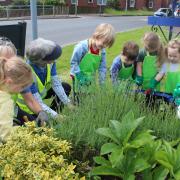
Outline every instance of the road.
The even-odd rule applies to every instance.
[[[129,30],[138,28],[147,25],[147,18],[142,16],[135,16],[117,17],[113,17],[91,16],[82,16],[79,18],[55,19],[38,19],[38,33],[39,37],[41,37],[49,39],[55,41],[61,45],[64,46],[68,44],[74,43],[89,37],[93,32],[96,26],[101,23],[111,23],[115,28],[116,32],[128,31]],[[27,24],[26,45],[32,38],[31,25],[31,21],[26,19]],[[19,22],[17,21],[1,21],[0,23],[1,25],[6,24],[13,24]]]

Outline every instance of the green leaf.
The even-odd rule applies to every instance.
[[[148,167],[152,167],[151,166],[148,162],[141,158],[137,158],[139,159],[135,159],[133,163],[134,165],[134,173],[137,172],[138,172],[145,171],[143,170],[150,168]]]
[[[136,129],[142,121],[144,118],[143,116],[142,118],[134,119],[136,120],[132,119],[128,119],[124,120],[123,118],[121,132],[121,137],[120,137],[123,142],[124,145],[128,142],[132,134]]]
[[[111,163],[113,168],[115,167],[119,167],[122,163],[122,160],[124,156],[123,153],[123,149],[117,149],[113,151],[109,157],[109,159]]]
[[[130,174],[127,175],[123,177],[125,178],[122,179],[127,180],[135,180],[135,175],[133,174],[128,175]]]
[[[167,153],[161,150],[161,151],[156,152],[155,155],[155,159],[163,166],[168,169],[169,169],[170,173],[171,172],[173,171],[173,167],[168,158],[168,157]]]
[[[159,167],[158,167],[154,170],[153,175],[153,180],[165,180],[169,172],[169,170],[161,166]]]
[[[109,165],[107,166],[111,165],[110,162],[103,157],[99,156],[95,156],[97,157],[93,157],[94,161],[98,164],[103,165]]]
[[[179,180],[180,178],[180,170],[175,173],[174,174],[174,178],[177,180]]]
[[[144,145],[150,143],[154,138],[155,140],[155,137],[151,135],[148,131],[144,131],[146,132],[140,132],[135,138],[135,139],[130,142],[130,147],[138,148]]]
[[[111,139],[118,144],[119,142],[117,138],[111,130],[110,128],[99,128],[95,131],[99,134],[102,135]]]
[[[101,153],[100,154],[102,155],[110,153],[116,149],[119,149],[117,148],[121,149],[121,146],[119,146],[113,143],[108,143],[104,144],[101,148]]]
[[[122,177],[122,174],[119,169],[112,168],[111,166],[101,166],[93,168],[93,170],[91,172],[92,175],[109,175],[113,176]]]

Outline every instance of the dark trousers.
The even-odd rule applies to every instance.
[[[51,110],[52,108],[53,110],[59,112],[57,111],[62,111],[62,110],[64,106],[63,102],[60,100],[52,88],[47,92],[47,94],[45,98],[46,99],[53,98],[52,102],[50,106]],[[23,125],[24,123],[24,122],[28,121],[32,121],[36,119],[37,117],[37,115],[35,114],[30,114],[20,109],[20,107],[18,107],[18,111],[17,118],[18,119],[14,120],[14,125]],[[71,87],[68,83],[62,82],[62,85],[67,96],[69,96],[71,91]]]

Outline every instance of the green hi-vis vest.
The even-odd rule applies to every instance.
[[[35,72],[33,68],[31,67],[33,74],[34,83],[35,83],[38,90],[38,92],[41,96],[42,100],[43,99],[46,97],[47,93],[47,92],[51,87],[51,66],[49,63],[47,66],[47,74],[46,79],[44,84],[43,84],[38,76]],[[22,94],[18,94],[18,98],[16,103],[17,103],[22,110],[30,114],[34,114],[27,106],[25,103],[25,102],[22,96],[20,95]]]
[[[134,71],[134,65],[132,64],[131,66],[127,67],[125,67],[123,62],[122,61],[122,66],[118,74],[118,78],[119,80],[123,80],[132,79],[132,75]]]
[[[177,70],[178,71],[172,72],[170,72],[170,64],[168,64],[167,68],[167,72],[163,78],[161,82],[160,89],[161,92],[170,93],[174,94],[173,93],[174,89],[175,89],[177,84],[180,83],[180,64],[179,66]]]
[[[156,64],[157,56],[147,55],[146,55],[143,62],[143,66],[142,70],[143,76],[143,80],[142,89],[144,90],[149,89],[150,80],[155,77],[157,73],[158,73]],[[159,91],[160,87],[159,83],[156,87],[156,90]]]

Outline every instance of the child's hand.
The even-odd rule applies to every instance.
[[[139,86],[141,86],[143,83],[143,77],[138,75],[137,75],[135,79],[135,83]]]

